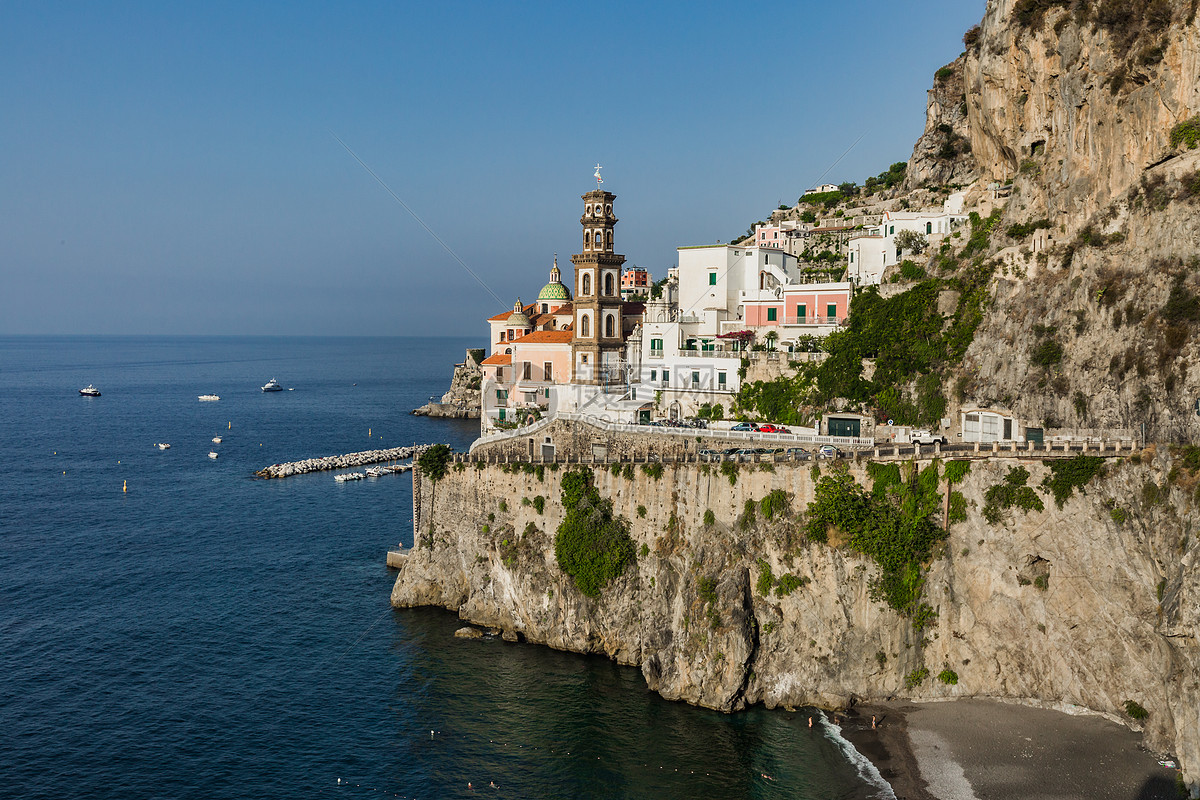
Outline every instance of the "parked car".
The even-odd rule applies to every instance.
[[[838,448],[832,445],[822,445],[818,452],[818,458],[831,459],[839,457],[840,452]]]
[[[911,443],[928,444],[939,443],[943,445],[947,444],[946,437],[935,434],[928,430],[924,429],[917,429],[912,432],[910,439]]]
[[[748,422],[743,422],[735,425],[730,429],[733,431],[752,431],[756,432],[760,431],[760,427],[756,423]]]
[[[708,459],[710,458],[719,457],[722,455],[722,451],[705,448],[700,450],[698,454],[702,458]]]
[[[787,434],[791,431],[785,427],[773,425],[774,424],[767,424],[760,427],[759,431],[763,433],[768,433]]]
[[[811,457],[809,451],[799,447],[787,448],[786,455],[793,460],[807,460]]]

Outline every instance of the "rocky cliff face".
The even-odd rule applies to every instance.
[[[910,191],[925,186],[971,185],[979,178],[979,170],[972,152],[965,79],[967,56],[965,54],[936,72],[933,88],[928,92],[926,129],[916,144],[908,165],[903,190]]]
[[[989,0],[985,17],[960,60],[966,107],[966,136],[982,179],[1004,183],[1017,178],[1024,188],[1022,199],[1030,216],[1048,216],[1072,233],[1140,179],[1144,171],[1170,154],[1169,130],[1200,111],[1200,26],[1192,0],[1133,2],[1126,0],[1046,0]],[[944,113],[944,103],[935,103],[930,99],[931,124]]]
[[[938,616],[924,633],[870,596],[875,564],[836,546],[806,541],[797,516],[813,497],[814,476],[808,467],[779,465],[773,473],[743,467],[736,481],[697,465],[667,468],[659,481],[639,470],[631,478],[598,471],[596,485],[629,522],[639,557],[595,599],[583,596],[554,560],[554,535],[564,513],[559,499],[561,470],[536,476],[494,467],[453,471],[435,485],[421,478],[417,544],[399,572],[391,598],[395,606],[435,605],[457,610],[462,618],[560,649],[608,655],[621,663],[640,666],[649,687],[666,697],[730,712],[748,704],[844,706],[855,699],[979,697],[1011,698],[1056,708],[1083,706],[1129,723],[1124,704],[1131,699],[1150,711],[1144,727],[1149,745],[1177,752],[1194,783],[1200,766],[1200,602],[1196,563],[1194,485],[1177,475],[1169,482],[1170,457],[1149,450],[1139,465],[1114,458],[1104,476],[1058,508],[1050,497],[1043,512],[1015,510],[1003,524],[991,525],[980,515],[988,488],[1001,482],[1014,461],[978,461],[959,486],[970,509],[967,521],[956,524],[929,570],[925,594]],[[762,499],[774,488],[790,493],[791,511],[770,520],[743,518],[745,501]],[[1024,461],[1035,485],[1047,470],[1040,462]],[[766,567],[775,579],[766,595],[758,583]],[[956,685],[934,679],[945,668],[957,674]],[[905,679],[924,666],[930,675],[913,685]]]
[[[436,417],[477,419],[481,412],[480,388],[482,383],[482,371],[477,359],[473,357],[473,353],[482,353],[482,351],[469,351],[463,363],[455,365],[449,390],[441,397],[439,402],[431,402],[411,412],[415,415]]]

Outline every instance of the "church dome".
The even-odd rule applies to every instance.
[[[561,281],[561,274],[557,264],[557,259],[555,255],[554,265],[550,272],[550,281],[541,288],[537,297],[537,302],[550,301],[561,303],[572,300],[570,292],[567,288]]]
[[[518,298],[514,304],[514,309],[507,319],[506,324],[508,327],[525,329],[532,326],[530,319],[524,312],[521,300]]]

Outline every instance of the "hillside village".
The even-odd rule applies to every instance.
[[[517,297],[512,309],[489,317],[489,345],[480,363],[481,432],[485,436],[562,412],[583,414],[612,422],[670,424],[698,418],[717,428],[743,421],[802,426],[818,435],[908,440],[913,425],[924,425],[940,438],[976,441],[1017,440],[1043,436],[1039,429],[992,410],[966,409],[957,420],[947,416],[944,404],[932,414],[841,398],[796,395],[786,408],[758,403],[760,388],[772,382],[820,378],[816,371],[830,356],[829,335],[852,330],[854,298],[893,298],[924,278],[932,254],[944,260],[980,247],[971,233],[1002,208],[1009,188],[996,181],[985,187],[950,187],[900,194],[906,167],[902,162],[864,184],[824,185],[805,192],[794,207],[778,209],[737,241],[725,244],[678,247],[678,263],[652,286],[644,269],[623,269],[624,257],[615,253],[615,195],[599,188],[582,196],[581,252],[573,256],[574,274],[566,286],[556,255],[546,282],[528,304]],[[1039,251],[1050,237],[1039,227],[1032,246]]]

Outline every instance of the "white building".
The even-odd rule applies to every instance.
[[[942,210],[911,211],[891,211],[884,214],[881,224],[864,229],[862,233],[851,238],[848,249],[848,267],[850,279],[859,286],[880,284],[885,270],[900,263],[908,255],[895,245],[895,236],[904,231],[911,231],[925,236],[929,248],[935,248],[956,231],[966,218],[961,212],[961,199],[954,202],[948,201]]]

